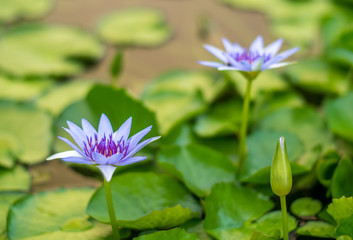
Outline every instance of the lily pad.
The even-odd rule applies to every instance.
[[[27,191],[30,189],[31,181],[31,177],[29,172],[25,170],[22,166],[16,166],[15,168],[11,169],[0,169],[0,192],[7,191]]]
[[[353,100],[353,92],[349,92],[349,93],[342,97],[332,100],[327,101],[325,104],[325,109],[326,115],[328,122],[329,127],[332,132],[352,142],[353,140],[353,113],[351,110],[351,104]]]
[[[6,233],[5,228],[6,230],[6,225],[7,215],[11,205],[18,199],[25,195],[22,193],[11,193],[3,192],[5,193],[0,193],[0,239],[2,239],[1,236],[1,234],[5,235]]]
[[[242,107],[242,102],[239,100],[231,100],[228,101],[217,103],[213,106],[211,108],[208,112],[197,117],[196,122],[194,128],[195,132],[201,137],[211,137],[234,134],[239,131],[241,121]]]
[[[49,91],[38,99],[36,103],[38,107],[46,110],[57,116],[67,107],[71,104],[85,97],[93,85],[93,81],[76,80],[71,82],[63,84],[56,86]]]
[[[18,156],[21,152],[20,140],[12,133],[5,130],[0,130],[0,167],[8,168],[12,168],[14,166],[15,162],[15,156]]]
[[[150,47],[157,46],[167,41],[172,36],[172,31],[161,12],[155,9],[149,8],[135,7],[133,8],[129,8],[117,11],[104,17],[101,21],[98,27],[98,30],[100,37],[109,43],[124,46],[135,46]]]
[[[308,221],[304,226],[300,226],[296,231],[296,233],[300,235],[317,237],[324,238],[334,238],[335,236],[335,226],[331,224],[325,222],[319,221]]]
[[[14,104],[0,104],[0,115],[2,116],[0,119],[0,132],[6,132],[14,135],[19,142],[18,144],[21,151],[16,153],[15,157],[19,159],[20,162],[28,164],[34,164],[43,161],[46,156],[48,156],[52,142],[52,133],[51,129],[52,119],[46,112],[33,107],[16,105]]]
[[[158,163],[182,181],[183,181],[188,188],[199,197],[204,197],[209,195],[214,184],[222,182],[236,182],[235,174],[236,170],[234,166],[226,156],[206,147],[194,144],[183,147],[175,146],[166,147],[161,150],[158,155]]]
[[[313,199],[309,197],[303,197],[305,198],[300,198],[295,200],[290,206],[291,212],[298,216],[303,217],[307,217],[316,215],[321,209],[322,208],[322,204],[319,200]]]
[[[84,118],[88,120],[97,130],[98,126],[98,123],[102,113],[107,115],[111,122],[114,130],[117,130],[120,125],[130,117],[132,117],[132,123],[131,136],[141,130],[151,125],[154,126],[148,136],[158,136],[158,126],[156,122],[155,115],[149,110],[138,100],[131,96],[126,90],[113,88],[108,86],[98,85],[94,85],[84,99],[69,106],[60,116],[57,122],[57,135],[70,138],[68,134],[61,128],[66,125],[66,121],[71,121],[81,127],[81,119]],[[70,149],[70,147],[59,139],[57,139],[55,148],[57,152],[59,152]]]
[[[142,95],[143,102],[152,110],[156,112],[157,118],[160,125],[161,131],[164,134],[168,133],[174,126],[203,112],[205,112],[208,103],[212,103],[225,87],[225,82],[221,79],[217,79],[211,74],[203,72],[179,71],[173,71],[164,74],[148,85]]]
[[[331,183],[331,191],[332,197],[337,198],[344,196],[347,197],[353,196],[353,184],[352,180],[353,172],[353,165],[352,161],[348,158],[343,158],[339,163],[336,169],[335,170]]]
[[[8,218],[8,234],[9,238],[14,240],[21,239],[34,239],[38,240],[51,239],[55,240],[64,239],[103,239],[111,233],[111,226],[95,222],[89,219],[85,211],[88,201],[94,190],[87,188],[75,189],[61,189],[50,192],[41,192],[37,194],[26,197],[17,202],[11,207]]]
[[[41,17],[50,11],[53,5],[53,0],[28,0],[24,1],[20,0],[1,0],[0,17],[0,23],[8,23],[13,22],[20,19],[35,19]]]
[[[28,80],[20,78],[11,78],[0,74],[0,99],[3,99],[17,101],[29,101],[34,99],[50,88],[53,84],[52,80],[46,79],[34,79]]]
[[[92,35],[80,29],[55,25],[42,24],[38,24],[22,25],[14,27],[4,32],[0,39],[0,54],[2,57],[0,60],[0,69],[11,75],[20,76],[50,76],[61,77],[74,75],[82,71],[86,66],[87,60],[92,62],[102,57],[104,49],[100,42]]]
[[[268,198],[250,189],[238,186],[231,183],[221,183],[214,186],[210,195],[206,199],[205,203],[206,217],[204,222],[204,226],[207,232],[218,239],[229,239],[220,237],[225,232],[231,229],[240,228],[250,222],[259,218],[272,208],[274,205]]]
[[[166,240],[164,239],[173,240],[200,240],[197,236],[196,234],[192,234],[188,233],[184,230],[179,228],[175,228],[175,229],[163,231],[159,231],[151,234],[147,234],[133,239],[136,240]]]
[[[113,178],[111,182],[111,186],[116,217],[119,226],[136,229],[163,229],[177,226],[192,218],[199,217],[202,210],[198,203],[188,191],[181,185],[169,177],[152,173],[137,173],[126,173]],[[109,217],[106,204],[104,188],[100,187],[93,196],[87,208],[87,213],[92,217],[104,223],[109,223]]]

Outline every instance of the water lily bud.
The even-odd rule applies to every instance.
[[[292,176],[290,164],[287,153],[285,141],[284,137],[280,137],[279,141],[278,141],[276,149],[274,155],[271,168],[271,174],[270,178],[272,191],[277,195],[280,196],[285,196],[291,191],[292,185]]]

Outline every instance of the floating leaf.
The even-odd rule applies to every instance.
[[[337,167],[334,172],[331,184],[331,189],[332,197],[337,198],[339,198],[343,196],[348,197],[353,196],[353,184],[352,180],[353,172],[353,165],[352,161],[348,158],[343,158],[339,163]]]
[[[148,85],[143,93],[142,98],[143,102],[152,110],[156,112],[157,117],[162,133],[166,134],[175,126],[179,123],[195,116],[205,111],[208,103],[212,103],[224,88],[225,84],[221,79],[216,79],[210,74],[202,72],[178,71],[173,71],[164,74]]]
[[[11,168],[14,166],[15,162],[14,156],[18,156],[21,152],[21,148],[20,141],[14,134],[5,130],[0,130],[0,166],[3,167],[7,168]]]
[[[106,16],[100,22],[98,30],[100,36],[109,43],[126,46],[134,46],[151,47],[159,45],[167,41],[171,37],[172,33],[171,29],[167,24],[162,13],[157,10],[150,8],[135,7],[121,10]]]
[[[102,113],[105,113],[111,121],[114,130],[117,130],[119,126],[131,116],[133,120],[132,129],[130,135],[132,135],[152,124],[153,127],[149,135],[154,136],[158,135],[158,126],[156,122],[154,114],[144,106],[141,102],[134,98],[123,89],[116,89],[108,86],[98,85],[94,85],[91,89],[85,99],[71,105],[62,113],[57,122],[57,135],[70,138],[68,134],[61,128],[66,125],[67,120],[71,121],[81,127],[81,119],[84,118],[88,120],[97,130],[98,126],[98,123]],[[56,145],[56,151],[59,152],[70,149],[64,142],[57,140]]]
[[[353,92],[349,92],[349,93],[342,97],[332,100],[327,101],[325,104],[325,109],[329,127],[332,132],[348,140],[353,141],[353,111],[351,111],[351,104],[353,100]]]
[[[199,239],[196,234],[192,234],[185,232],[185,230],[179,228],[175,228],[175,229],[163,231],[159,231],[151,234],[147,234],[133,239],[136,240],[166,240],[164,239],[173,240],[199,240]]]
[[[247,145],[248,151],[247,156],[247,160],[245,163],[243,171],[241,174],[241,180],[244,181],[258,183],[270,183],[270,167],[272,163],[273,156],[276,146],[277,141],[281,136],[285,137],[287,143],[288,155],[290,161],[294,163],[303,152],[303,147],[301,142],[296,135],[289,132],[281,131],[257,131],[247,137]],[[294,175],[298,171],[299,170],[292,165],[292,169]],[[295,166],[300,168],[299,163]]]
[[[3,99],[17,101],[29,101],[34,99],[47,90],[52,86],[53,82],[48,79],[33,79],[29,80],[18,78],[13,78],[7,77],[3,75],[0,75],[0,99]]]
[[[183,147],[177,146],[164,147],[158,154],[158,163],[182,181],[183,181],[188,188],[199,197],[203,197],[209,195],[214,184],[222,182],[236,182],[235,175],[236,170],[234,166],[226,156],[206,147],[194,144]]]
[[[250,189],[237,186],[231,183],[221,183],[214,186],[210,195],[206,199],[205,203],[206,215],[204,226],[207,232],[219,239],[228,239],[219,237],[222,233],[230,229],[239,228],[245,224],[257,219],[272,208],[274,205],[269,199],[258,193]]]
[[[44,95],[39,98],[36,102],[37,106],[50,112],[54,115],[58,115],[67,107],[74,102],[81,99],[85,97],[90,89],[93,85],[93,82],[80,80],[75,80],[75,81],[59,85],[56,86]]]
[[[201,213],[201,209],[198,203],[184,187],[169,177],[152,173],[139,173],[126,173],[113,178],[111,182],[111,186],[117,221],[119,226],[137,229],[161,229],[175,227],[194,217],[199,217]],[[87,213],[94,218],[105,223],[109,223],[109,217],[106,204],[104,189],[102,186],[94,194],[87,208]]]
[[[95,222],[90,220],[85,211],[88,201],[93,192],[93,189],[84,188],[78,189],[61,189],[50,192],[41,192],[37,194],[26,197],[15,203],[10,210],[8,220],[8,234],[9,238],[14,240],[21,239],[34,239],[38,240],[51,239],[55,240],[64,239],[92,239],[90,240],[103,239],[111,233],[111,226]]]
[[[11,193],[3,192],[5,193],[0,193],[0,239],[2,239],[1,236],[1,234],[5,234],[7,215],[11,205],[18,199],[25,195],[22,193]]]
[[[188,233],[196,233],[198,236],[200,240],[213,240],[213,238],[209,235],[206,232],[203,226],[203,219],[192,219],[182,225],[181,227],[185,229]]]
[[[15,157],[19,159],[20,162],[28,164],[34,164],[43,161],[46,156],[48,156],[52,142],[52,133],[51,129],[52,119],[47,113],[38,109],[31,107],[15,105],[16,104],[0,104],[0,115],[2,116],[0,119],[0,132],[5,132],[14,135],[19,142],[20,150],[21,150]]]
[[[242,109],[242,102],[239,100],[234,101],[234,100],[224,102],[216,103],[209,111],[204,114],[200,115],[196,120],[194,128],[196,133],[201,137],[212,137],[221,135],[234,134],[239,131],[241,119]]]
[[[322,208],[322,204],[319,200],[313,199],[309,197],[305,197],[297,199],[290,205],[291,212],[298,216],[303,217],[307,217],[316,215],[321,209]]]
[[[47,13],[52,8],[53,4],[53,0],[28,0],[24,1],[20,0],[1,0],[0,19],[0,23],[9,23],[15,21],[19,19],[35,19],[41,17]]]
[[[31,177],[28,171],[27,171],[21,166],[16,166],[15,168],[11,169],[0,169],[0,192],[7,191],[28,191],[30,188],[31,181]]]
[[[335,226],[325,222],[317,221],[308,221],[304,226],[300,226],[296,231],[296,233],[300,235],[317,237],[324,238],[334,238],[335,236]]]
[[[2,57],[0,60],[0,69],[12,75],[19,76],[69,76],[81,72],[85,67],[85,62],[90,61],[95,61],[103,55],[103,47],[95,37],[77,28],[43,24],[20,25],[10,29],[3,34],[0,39],[0,54]]]

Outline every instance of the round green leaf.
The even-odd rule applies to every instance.
[[[173,71],[164,74],[148,85],[142,95],[143,102],[152,110],[156,112],[157,117],[162,133],[166,134],[175,126],[179,123],[195,116],[205,111],[208,103],[211,103],[218,96],[225,86],[225,82],[220,79],[216,79],[210,74],[203,72],[179,71]]]
[[[326,115],[328,122],[329,127],[332,132],[348,140],[353,141],[353,113],[351,110],[351,104],[353,100],[353,92],[349,92],[348,94],[342,97],[332,100],[327,101],[325,104],[325,109]]]
[[[23,167],[19,165],[12,169],[0,169],[0,192],[3,191],[27,191],[30,189],[31,177],[28,171],[26,171]]]
[[[136,240],[167,240],[165,239],[172,240],[200,240],[197,236],[196,234],[190,234],[185,232],[185,230],[179,228],[175,228],[175,229],[164,231],[159,231],[151,234],[147,234],[133,239]]]
[[[63,84],[56,86],[44,95],[39,98],[36,102],[37,106],[50,112],[54,115],[58,115],[67,107],[74,102],[79,100],[85,97],[90,89],[93,85],[93,82],[89,81],[80,80],[76,80],[71,82]]]
[[[236,182],[235,174],[236,170],[234,166],[226,156],[206,147],[193,144],[185,147],[175,146],[166,147],[161,150],[158,155],[158,163],[163,167],[169,171],[175,176],[185,183],[188,188],[199,197],[203,197],[209,195],[214,184],[222,182]]]
[[[324,238],[334,238],[335,236],[335,226],[325,222],[319,221],[308,221],[304,226],[300,226],[296,231],[296,233],[300,235],[317,237]]]
[[[48,239],[56,240],[63,239],[92,239],[90,240],[103,239],[111,233],[111,226],[95,222],[90,220],[85,212],[88,201],[93,192],[93,189],[83,188],[80,189],[61,189],[51,192],[43,192],[26,197],[18,201],[11,207],[8,218],[8,234],[9,238],[14,240],[21,239],[41,240]]]
[[[126,46],[135,46],[150,47],[159,45],[167,41],[171,37],[172,33],[171,29],[167,24],[162,13],[157,10],[150,8],[132,8],[124,9],[108,15],[103,18],[100,23],[98,29],[99,35],[106,41],[113,44]]]
[[[297,216],[302,217],[307,217],[316,215],[321,209],[322,208],[322,204],[319,200],[313,199],[309,197],[305,197],[303,198],[297,199],[291,204],[290,208],[292,213],[293,213]]]
[[[70,136],[61,128],[66,125],[66,121],[71,121],[81,127],[81,119],[84,118],[88,120],[97,130],[98,126],[98,123],[102,113],[105,113],[109,118],[114,130],[116,130],[130,117],[132,117],[132,126],[130,136],[151,125],[153,126],[151,132],[146,136],[158,136],[158,126],[156,122],[155,115],[149,110],[138,100],[133,97],[123,89],[116,89],[108,86],[98,85],[94,85],[91,89],[86,98],[69,106],[60,116],[57,122],[57,135],[70,138]],[[68,145],[58,139],[57,138],[55,147],[58,152],[70,149]]]
[[[7,215],[11,205],[12,204],[18,199],[25,195],[22,193],[9,193],[3,192],[5,193],[0,193],[0,239],[2,239],[1,236],[1,234],[5,234]]]
[[[274,205],[268,198],[250,189],[242,187],[229,183],[221,183],[214,186],[210,195],[206,198],[205,202],[206,216],[204,226],[207,232],[214,236],[218,236],[228,229],[240,228],[244,224],[257,219],[272,208]],[[217,238],[220,239],[228,239],[226,238]]]
[[[0,39],[0,54],[2,57],[0,60],[0,69],[12,75],[21,76],[69,76],[80,72],[84,69],[86,61],[95,61],[103,56],[103,47],[95,37],[81,30],[76,28],[52,25],[40,24],[31,24],[18,26],[10,29],[3,34]]]
[[[7,23],[15,21],[19,19],[33,19],[41,17],[47,13],[51,9],[53,5],[53,0],[28,0],[24,1],[20,0],[1,0],[0,17],[0,23]]]
[[[20,78],[11,78],[0,74],[0,99],[3,99],[17,101],[28,101],[32,100],[37,97],[52,86],[53,82],[48,79],[34,79],[28,80]]]
[[[116,217],[119,226],[137,229],[161,229],[175,227],[192,218],[196,217],[200,217],[201,212],[201,208],[198,203],[184,187],[169,177],[152,173],[126,173],[113,178],[111,182],[111,186]],[[110,222],[106,204],[104,188],[100,187],[94,194],[87,208],[87,213],[94,218],[106,223]]]
[[[0,104],[0,132],[7,132],[14,135],[19,142],[19,145],[21,150],[16,156],[21,163],[32,164],[43,161],[46,156],[48,156],[52,142],[52,129],[51,131],[52,118],[45,112],[36,108],[11,104]]]

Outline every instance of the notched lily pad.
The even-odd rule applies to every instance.
[[[8,222],[8,232],[9,238],[14,240],[23,239],[32,239],[38,240],[51,239],[55,240],[64,239],[89,239],[93,240],[100,239],[102,240],[111,233],[111,226],[91,221],[85,212],[86,206],[94,190],[87,188],[76,189],[61,189],[50,192],[43,192],[23,198],[12,206],[9,213]]]
[[[24,196],[24,193],[14,193],[2,192],[4,193],[0,193],[0,239],[3,239],[1,234],[6,235],[6,225],[7,215],[11,205],[18,199]]]
[[[103,47],[99,41],[92,35],[80,29],[55,25],[41,24],[27,24],[14,27],[4,32],[0,38],[0,54],[2,57],[0,60],[0,69],[8,74],[18,76],[52,76],[59,77],[70,76],[79,73],[86,67],[86,63],[95,61],[103,56]]]
[[[0,104],[0,132],[2,132],[14,135],[18,143],[20,151],[13,151],[14,157],[19,159],[20,162],[27,164],[34,164],[43,161],[46,156],[48,156],[52,142],[52,133],[51,129],[52,119],[46,112],[33,107],[22,106],[14,104],[4,104]]]
[[[106,16],[102,19],[98,27],[99,34],[106,42],[113,44],[125,46],[133,46],[150,47],[157,46],[167,41],[172,36],[172,30],[168,25],[162,13],[155,9],[136,7],[120,10]]]
[[[119,226],[136,229],[163,229],[177,226],[192,218],[200,217],[201,211],[199,204],[185,188],[170,177],[159,175],[152,173],[125,173],[112,178],[111,186],[116,217]],[[92,217],[102,222],[110,222],[106,204],[104,188],[100,187],[94,194],[87,208],[87,213]]]

